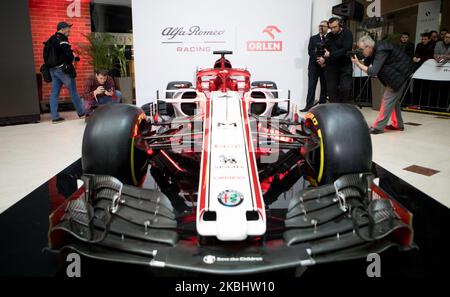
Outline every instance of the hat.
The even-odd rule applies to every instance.
[[[59,22],[57,25],[57,31],[58,31],[65,28],[72,27],[72,24],[68,24],[67,22]]]

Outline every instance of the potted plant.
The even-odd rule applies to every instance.
[[[120,46],[114,43],[113,52],[114,58],[116,63],[119,68],[120,77],[115,78],[118,86],[122,94],[122,102],[132,104],[133,96],[133,89],[132,78],[128,74],[127,60],[125,55],[126,45]]]

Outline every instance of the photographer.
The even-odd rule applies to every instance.
[[[376,42],[369,36],[364,36],[358,41],[358,46],[365,58],[363,63],[359,61],[356,55],[352,58],[352,62],[371,77],[377,76],[378,78],[386,88],[383,97],[379,115],[369,130],[371,134],[379,134],[384,132],[384,129],[404,131],[404,127],[401,112],[400,100],[407,83],[408,79],[411,75],[413,71],[412,63],[409,57],[398,47],[389,43],[381,42]],[[386,126],[388,121],[391,116],[392,125]]]
[[[328,27],[328,21],[322,21],[319,25],[319,33],[310,37],[308,47],[309,60],[308,71],[308,90],[306,104],[305,108],[300,111],[305,112],[314,106],[315,95],[317,83],[320,77],[320,86],[321,86],[319,103],[322,104],[326,103],[326,82],[325,78],[324,67],[319,65],[316,59],[324,56],[325,52],[325,37],[327,33]]]
[[[325,66],[325,72],[327,91],[330,102],[347,102],[351,100],[352,84],[352,72],[353,72],[351,60],[346,55],[347,52],[352,50],[353,42],[353,36],[350,30],[345,28],[341,19],[334,17],[327,22],[330,30],[326,37],[326,47],[327,49],[323,57],[319,57],[317,61],[321,66]]]
[[[71,31],[71,25],[65,22],[61,22],[57,24],[57,32],[53,35],[45,42],[44,53],[44,61],[49,70],[52,80],[52,87],[50,101],[50,106],[52,121],[54,123],[58,123],[65,120],[61,116],[60,118],[58,111],[58,99],[62,85],[66,86],[68,90],[79,117],[84,117],[84,110],[76,88],[75,77],[76,76],[75,69],[72,63],[75,59],[68,38]]]

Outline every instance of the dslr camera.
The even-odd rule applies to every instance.
[[[363,50],[358,48],[358,49],[352,51],[348,51],[346,52],[346,56],[349,58],[351,58],[356,55],[359,60],[360,60],[364,59]]]
[[[326,48],[325,43],[321,42],[322,43],[317,44],[315,48],[315,54],[317,58],[324,57],[326,50]]]

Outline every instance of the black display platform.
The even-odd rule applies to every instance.
[[[81,174],[81,162],[79,159],[0,215],[0,276],[49,276],[66,277],[67,262],[64,255],[54,254],[45,250],[47,243],[47,236],[50,212],[77,189],[76,180]],[[400,252],[394,248],[381,254],[381,277],[419,277],[450,278],[450,257],[447,244],[450,231],[450,210],[382,168],[374,164],[373,170],[380,179],[381,186],[414,214],[414,221],[415,241],[419,249],[406,252]],[[159,276],[200,276],[195,274],[179,271],[162,270],[153,268],[123,264],[116,264],[82,258],[81,265],[81,277],[116,276],[119,270],[121,275],[146,277]],[[302,278],[311,279],[328,277],[333,278],[365,278],[368,262],[364,259],[308,267],[306,271],[302,271]],[[299,274],[299,270],[292,269],[263,274],[265,278],[275,277],[294,276]]]

